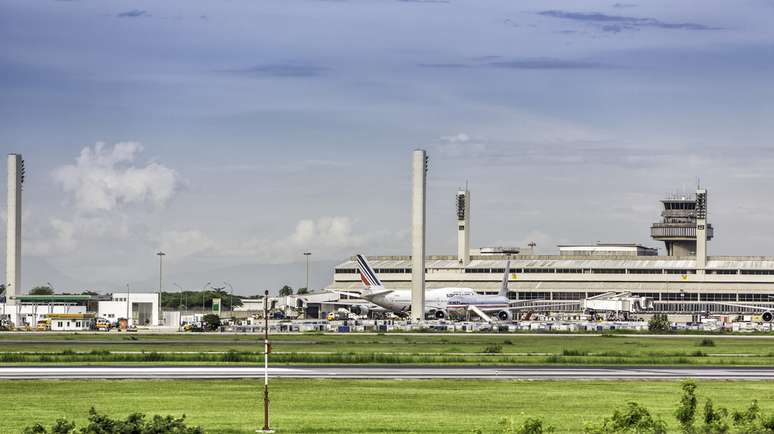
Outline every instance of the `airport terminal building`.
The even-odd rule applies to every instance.
[[[516,300],[551,300],[568,302],[550,308],[554,311],[579,311],[582,299],[609,292],[630,292],[635,296],[653,297],[655,312],[680,313],[753,313],[746,305],[774,307],[774,257],[746,256],[707,256],[707,243],[714,235],[714,229],[707,221],[707,191],[700,189],[694,194],[668,197],[663,200],[662,219],[651,226],[651,238],[665,243],[666,256],[658,256],[658,250],[635,244],[559,245],[559,255],[535,255],[517,248],[484,248],[471,250],[468,245],[469,215],[469,190],[457,192],[458,248],[457,256],[429,256],[426,261],[426,288],[452,287],[469,287],[483,294],[495,294],[500,287],[506,263],[510,259],[509,297]],[[412,262],[410,256],[371,256],[369,261],[387,288],[411,288]],[[349,290],[362,287],[356,264],[352,259],[336,266],[330,289]]]

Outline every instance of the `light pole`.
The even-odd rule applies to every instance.
[[[180,293],[179,300],[179,304],[178,309],[181,309],[183,306],[183,289],[179,284],[175,283],[172,284],[177,287],[179,289]]]
[[[183,293],[183,288],[178,284],[173,282],[173,285],[177,287],[180,291],[180,296],[178,310],[179,311],[178,316],[179,321],[178,327],[180,328],[182,325],[182,321]]]
[[[309,259],[312,253],[310,252],[304,252],[303,254],[306,258],[306,288],[307,294],[309,291]]]
[[[167,255],[163,252],[159,251],[156,255],[159,256],[159,289],[158,291],[160,295],[163,289],[162,284],[163,260],[163,257]]]
[[[127,302],[126,329],[128,332],[131,311],[130,310],[131,305],[129,295],[130,297],[130,286],[128,282],[126,285],[127,291],[126,304]]]
[[[166,254],[160,250],[156,255],[159,256],[159,278],[158,301],[158,306],[156,314],[159,322],[161,318],[162,300],[161,302],[162,296],[162,270],[163,258]]]
[[[269,291],[266,289],[264,299],[264,378],[264,423],[263,428],[258,432],[269,433],[275,432],[269,428],[269,400],[268,377],[268,359],[271,348],[268,337],[269,330],[268,323],[268,299]]]
[[[233,314],[233,287],[229,282],[225,282],[225,280],[223,283],[228,286],[229,286],[230,290],[229,299],[229,303],[230,309],[232,312],[232,316]]]
[[[211,283],[212,282],[207,282],[202,289],[202,314],[204,314],[205,308],[205,293],[204,293],[206,289]]]

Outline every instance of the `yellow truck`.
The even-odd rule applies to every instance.
[[[51,320],[47,318],[37,322],[36,329],[38,331],[49,331],[51,328],[50,321]]]
[[[107,319],[103,318],[98,318],[95,323],[95,327],[97,330],[104,331],[109,331],[112,327],[112,325]]]

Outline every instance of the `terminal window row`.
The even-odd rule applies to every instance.
[[[537,273],[552,274],[556,273],[577,274],[696,274],[696,269],[589,269],[567,268],[514,268],[509,271],[516,274],[527,273]],[[734,270],[725,269],[721,270],[706,270],[706,274],[725,275],[734,275],[738,274],[747,275],[774,275],[774,270]],[[479,273],[502,274],[505,270],[502,268],[465,268],[464,273]],[[374,270],[381,274],[408,274],[412,272],[412,268],[378,268]],[[338,268],[334,271],[339,274],[357,274],[359,270],[355,269]]]
[[[727,312],[731,311],[739,313],[748,313],[753,314],[760,313],[760,309],[752,307],[728,306],[724,307],[713,304],[693,303],[657,303],[659,302],[653,304],[656,311],[669,312],[683,312],[696,313],[697,311],[712,312]]]
[[[636,297],[649,297],[656,301],[688,301],[692,302],[699,301],[726,302],[765,302],[774,303],[774,294],[728,293],[694,293],[696,292],[668,293],[643,292],[631,294]],[[521,300],[579,300],[592,297],[603,294],[599,292],[567,292],[521,291],[517,292],[513,291],[509,293],[509,298]]]

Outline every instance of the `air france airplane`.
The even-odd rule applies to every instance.
[[[505,268],[501,287],[497,295],[479,295],[472,288],[454,287],[427,289],[425,295],[426,314],[436,319],[443,319],[448,317],[450,311],[463,312],[467,310],[473,311],[480,316],[485,315],[495,314],[497,318],[504,321],[512,319],[511,302],[507,297],[508,289],[508,277],[510,270],[510,261],[508,261]],[[400,314],[410,312],[411,300],[411,290],[405,289],[386,289],[363,255],[357,254],[356,259],[361,280],[366,287],[359,293],[352,293],[341,291],[336,292],[364,299],[387,310]]]

